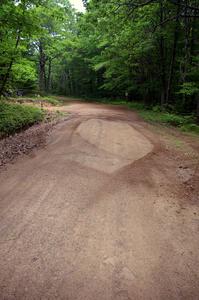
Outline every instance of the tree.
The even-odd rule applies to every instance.
[[[34,11],[36,7],[40,2],[36,0],[32,1],[24,0],[18,1],[8,0],[4,0],[1,7],[0,16],[0,55],[1,59],[0,68],[0,78],[1,82],[0,89],[0,96],[4,91],[8,83],[13,65],[16,60],[22,55],[26,42],[34,33],[38,29]]]

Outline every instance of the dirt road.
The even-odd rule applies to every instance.
[[[45,147],[19,159],[0,174],[0,299],[54,299],[83,300],[178,299],[199,299],[199,213],[198,204],[193,201],[193,195],[185,199],[180,194],[191,173],[190,169],[180,164],[180,159],[165,147],[160,133],[153,131],[133,113],[124,109],[94,104],[74,103],[64,108],[74,114],[70,120],[58,125],[50,136]]]

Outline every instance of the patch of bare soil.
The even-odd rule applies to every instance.
[[[178,129],[165,127],[161,125],[155,124],[157,125],[145,124],[147,128],[155,133],[160,137],[160,141],[164,147],[167,155],[162,160],[162,164],[166,164],[171,160],[174,166],[169,170],[173,170],[174,174],[172,175],[176,177],[176,188],[181,205],[199,205],[199,139],[197,136],[180,132]]]
[[[22,132],[18,133],[13,136],[8,137],[0,141],[0,166],[2,166],[9,162],[13,161],[18,155],[23,154],[21,153],[26,154],[30,153],[31,150],[44,144],[46,140],[46,134],[48,133],[52,126],[51,124],[38,124],[40,125],[35,125],[28,129]]]

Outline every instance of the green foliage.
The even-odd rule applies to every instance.
[[[35,12],[37,5],[42,4],[43,1],[39,0],[35,0],[31,1],[27,0],[19,1],[10,0],[6,0],[1,4],[0,17],[0,34],[1,38],[0,55],[0,93],[6,90],[9,85],[12,85],[12,69],[13,65],[17,62],[18,64],[15,68],[19,70],[19,62],[24,56],[27,52],[27,47],[30,41],[31,37],[33,37],[39,29],[38,26],[38,21]]]
[[[0,134],[1,138],[3,136],[12,134],[19,130],[20,130],[34,124],[35,123],[42,121],[44,114],[39,108],[17,104],[12,104],[4,102],[0,102]]]
[[[184,131],[185,132],[190,132],[194,133],[199,134],[199,126],[194,123],[194,121],[195,121],[193,116],[182,116],[166,112],[157,112],[152,110],[148,110],[144,109],[146,110],[140,110],[139,113],[143,118],[143,119],[147,121],[154,122],[162,124],[169,125],[180,128],[180,130]]]
[[[19,88],[23,89],[30,90],[36,88],[37,78],[37,74],[35,66],[35,63],[27,59],[19,59],[13,66],[12,72],[12,76],[13,84]]]
[[[193,132],[197,134],[199,134],[199,126],[195,124],[186,124],[181,126],[181,130],[185,132]]]
[[[167,124],[178,127],[182,126],[182,125],[187,123],[187,121],[185,117],[176,115],[174,114],[169,113],[165,113],[150,111],[151,110],[147,111],[147,110],[141,113],[141,114],[146,120],[153,121],[161,123]]]
[[[42,100],[45,102],[49,103],[54,106],[58,106],[62,103],[60,101],[53,97],[44,97]]]
[[[31,96],[18,97],[12,98],[11,97],[10,102],[14,101],[15,102],[22,103],[26,104],[25,103],[44,104],[51,104],[53,106],[58,106],[62,104],[62,101],[53,96],[41,96],[29,95]]]
[[[92,99],[92,101],[94,101],[105,104],[118,105],[122,105],[134,110],[138,111],[139,115],[145,120],[148,121],[162,124],[169,125],[180,128],[182,131],[187,132],[192,132],[198,134],[199,132],[199,126],[194,123],[195,119],[193,115],[191,115],[183,116],[172,113],[167,112],[165,107],[163,111],[162,110],[161,106],[153,106],[149,108],[145,104],[138,102],[127,102],[126,100],[112,99],[106,98],[104,99]]]
[[[45,96],[41,97],[27,97],[29,98],[24,97],[24,101],[26,101],[27,98],[27,101],[44,103],[48,103],[54,106],[59,106],[61,103],[61,101],[56,98],[52,96]]]
[[[199,92],[199,88],[196,84],[195,82],[187,82],[183,83],[180,90],[179,89],[179,94],[182,94],[187,96],[191,96],[195,94],[198,94]]]
[[[146,106],[142,103],[138,102],[129,102],[131,103],[127,103],[128,107],[132,109],[139,110],[146,110]]]

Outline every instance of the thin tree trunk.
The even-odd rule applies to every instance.
[[[198,99],[197,97],[197,107],[196,112],[197,122],[199,125],[199,97],[197,94]]]
[[[191,37],[190,38],[190,63],[191,67],[193,67],[195,63],[194,64],[193,58],[196,54],[197,56],[197,33],[198,23],[196,17],[196,12],[195,10],[194,14],[190,30]],[[196,95],[192,95],[192,102],[195,103],[196,103],[196,115],[198,125],[199,123],[199,94],[197,93]],[[195,4],[196,6],[196,3]]]
[[[192,65],[193,61],[192,56],[193,56],[195,51],[196,37],[197,26],[198,24],[196,20],[196,10],[194,13],[191,29],[190,30],[191,34],[190,49],[190,61]]]
[[[69,68],[68,73],[69,84],[70,90],[70,95],[73,95],[74,93],[73,83],[70,69]]]
[[[53,59],[49,58],[48,63],[48,69],[47,84],[47,88],[46,86],[47,91],[50,91],[51,89],[51,76],[52,64],[52,60]]]
[[[160,24],[162,24],[161,27],[160,46],[160,54],[161,72],[161,80],[162,84],[161,95],[161,105],[162,107],[165,103],[166,97],[166,82],[165,61],[164,44],[163,29],[163,23],[164,19],[163,10],[163,2],[164,1],[160,0]]]
[[[8,68],[6,73],[3,79],[2,84],[0,90],[0,97],[3,94],[4,90],[10,75],[10,71],[11,71],[14,60],[14,57],[12,57],[8,66]],[[19,31],[17,35],[17,37],[14,51],[15,53],[17,49],[20,41],[20,37],[21,31]]]
[[[180,0],[178,0],[177,4],[177,9],[175,21],[174,37],[173,42],[173,46],[171,59],[169,71],[168,83],[167,86],[166,103],[168,103],[170,96],[172,85],[174,71],[176,55],[177,46],[178,38],[179,19],[180,9]]]
[[[190,22],[189,18],[184,18],[184,29],[185,35],[184,52],[184,58],[182,64],[181,82],[182,84],[186,82],[187,74],[187,70],[190,60]],[[187,0],[185,2],[185,16],[187,13],[187,4],[188,6]],[[187,95],[183,94],[183,105],[185,104],[186,100],[186,96]]]
[[[39,42],[39,86],[40,92],[46,91],[45,90],[45,85],[46,87],[45,80],[46,76],[45,75],[45,69],[46,59],[45,54],[43,50],[43,45],[41,39]]]
[[[189,53],[190,47],[190,22],[189,18],[184,18],[185,32],[185,40],[184,51],[184,55],[183,68],[182,81],[184,82],[186,81],[187,69],[188,64],[190,60],[190,51]],[[185,14],[187,14],[187,0],[186,1]]]

